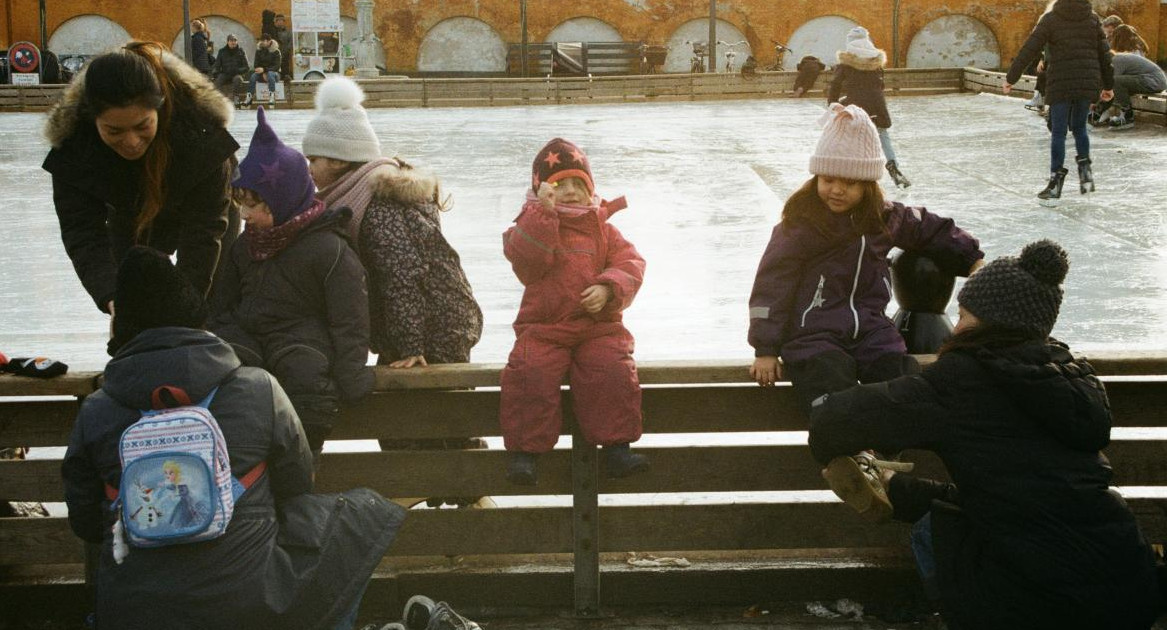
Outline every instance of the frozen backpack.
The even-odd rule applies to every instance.
[[[137,548],[148,548],[212,540],[222,535],[230,522],[236,501],[265,470],[263,461],[239,480],[233,477],[225,441],[218,423],[208,408],[218,388],[193,406],[184,390],[163,385],[152,393],[155,410],[143,411],[141,417],[122,433],[119,444],[122,473],[118,490],[106,487],[107,495],[118,515],[114,528],[114,557],[119,564],[129,550],[125,543]],[[164,396],[178,402],[180,406],[166,408]]]

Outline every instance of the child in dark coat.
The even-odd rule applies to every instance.
[[[884,313],[891,297],[887,254],[892,247],[924,252],[949,274],[966,276],[983,264],[977,240],[948,220],[920,208],[885,202],[878,181],[884,164],[876,128],[862,108],[834,103],[826,116],[826,124],[809,168],[814,176],[788,200],[759,265],[750,301],[749,342],[757,355],[750,372],[760,385],[771,386],[780,377],[780,355],[792,385],[808,412],[821,396],[864,382],[881,382],[915,370],[916,366],[893,322]],[[887,463],[874,460],[870,452],[830,462],[832,489],[839,493],[835,479],[848,479],[858,466],[868,473]],[[885,496],[882,505],[872,506],[871,517],[886,518],[891,512]]]
[[[800,98],[808,91],[812,89],[819,76],[826,68],[820,59],[814,56],[809,55],[803,57],[799,62],[796,68],[798,73],[795,80],[793,92],[795,97]]]
[[[501,421],[506,449],[512,454],[506,477],[513,483],[532,486],[537,482],[535,456],[551,450],[558,439],[562,421],[560,388],[566,374],[570,378],[575,415],[585,440],[604,447],[607,476],[622,477],[648,470],[647,457],[631,453],[628,444],[639,439],[642,430],[641,393],[633,357],[633,338],[623,324],[621,312],[630,305],[643,281],[645,260],[607,219],[625,206],[623,197],[609,203],[596,196],[588,158],[576,145],[556,137],[537,154],[533,165],[532,184],[516,224],[504,233],[504,252],[525,289],[514,327],[518,338],[501,377]]]
[[[364,269],[348,241],[348,210],[328,212],[314,196],[315,190],[304,155],[284,145],[269,126],[260,107],[257,127],[246,158],[239,165],[239,176],[233,183],[248,225],[233,246],[215,288],[213,315],[209,329],[231,344],[245,365],[265,368],[277,378],[290,397],[303,424],[313,453],[319,453],[337,412],[337,399],[356,400],[371,392],[375,377],[367,365],[369,346],[368,301]]]

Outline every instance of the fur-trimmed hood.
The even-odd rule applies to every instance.
[[[882,50],[877,51],[879,52],[878,57],[867,58],[861,57],[841,49],[837,54],[838,63],[850,66],[859,70],[869,71],[882,69],[886,65],[887,59],[886,52]]]
[[[435,175],[426,170],[398,164],[385,164],[372,171],[366,178],[374,199],[409,205],[440,201],[437,198],[439,181]]]
[[[229,127],[234,115],[234,108],[231,102],[217,90],[207,77],[172,53],[163,51],[163,65],[175,85],[185,92],[194,101],[194,107],[206,120],[224,128]],[[43,133],[53,148],[60,148],[77,130],[82,121],[80,105],[84,92],[87,70],[83,70],[64,91],[57,104],[49,110]]]

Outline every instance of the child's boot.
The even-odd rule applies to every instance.
[[[1057,204],[1057,200],[1060,198],[1064,183],[1065,178],[1068,172],[1066,168],[1061,168],[1056,171],[1052,172],[1046,188],[1041,191],[1037,195],[1041,201],[1042,205],[1052,206]]]
[[[833,492],[848,505],[860,513],[863,517],[876,522],[887,522],[891,517],[893,509],[880,477],[882,469],[910,472],[915,464],[877,460],[871,453],[864,452],[852,457],[836,457],[827,466],[824,476]]]
[[[892,160],[886,163],[885,167],[889,174],[893,180],[895,186],[901,188],[907,188],[911,186],[911,182],[903,174],[898,168],[896,161]]]
[[[1080,194],[1086,194],[1089,192],[1094,192],[1095,188],[1091,165],[1091,159],[1087,156],[1076,156],[1080,186]]]
[[[608,478],[623,478],[636,474],[646,472],[650,469],[650,464],[648,459],[645,455],[632,453],[628,443],[604,446],[605,464],[605,473]]]
[[[515,485],[533,486],[537,485],[536,454],[516,451],[512,453],[506,474],[506,480]]]

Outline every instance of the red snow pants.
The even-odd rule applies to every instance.
[[[558,440],[562,428],[561,385],[568,375],[574,415],[584,438],[588,443],[602,446],[634,442],[640,438],[642,430],[641,394],[637,371],[632,355],[634,344],[632,336],[621,323],[578,320],[572,322],[526,325],[520,333],[501,376],[501,401],[500,418],[505,447],[509,451],[540,453],[550,451]]]

